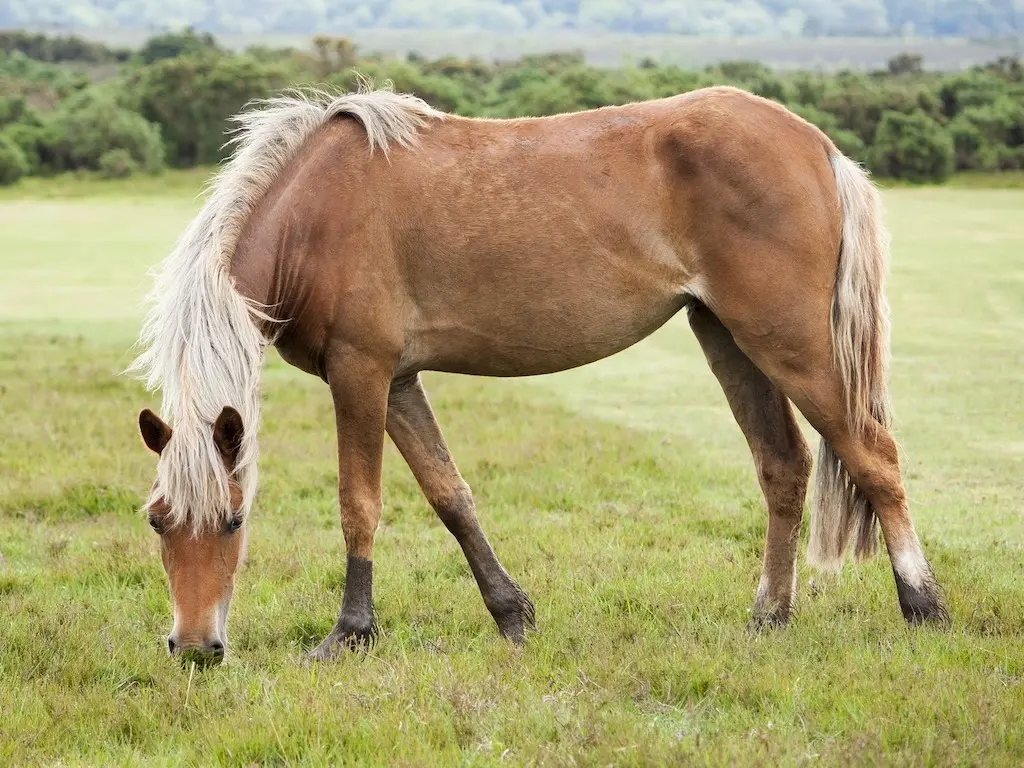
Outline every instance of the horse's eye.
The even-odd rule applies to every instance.
[[[244,522],[244,518],[240,515],[236,515],[230,519],[227,526],[228,533],[234,533],[242,526]]]
[[[155,516],[151,515],[147,517],[149,524],[154,531],[159,534],[163,533],[162,527],[162,523],[161,519]]]

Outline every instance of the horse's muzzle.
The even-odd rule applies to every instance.
[[[178,658],[183,664],[193,663],[201,667],[218,665],[223,661],[226,649],[224,643],[216,639],[210,639],[199,642],[183,643],[176,640],[172,635],[167,638],[168,649],[172,657]]]

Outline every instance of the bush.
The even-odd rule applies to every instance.
[[[56,111],[50,124],[55,170],[74,169],[101,170],[101,158],[112,150],[124,150],[139,170],[153,174],[164,168],[164,149],[159,129],[140,115],[120,107],[112,101],[101,97],[79,108],[69,109],[62,106]]]
[[[15,183],[28,173],[28,163],[20,147],[6,135],[0,133],[0,186],[7,186]]]
[[[839,128],[837,118],[830,113],[824,112],[812,106],[798,104],[788,107],[795,113],[820,128],[836,145],[843,154],[859,162],[867,161],[867,148],[865,144],[855,133]]]
[[[26,162],[26,175],[35,175],[39,173],[42,164],[41,155],[41,150],[43,146],[43,127],[24,123],[15,123],[6,127],[0,135],[4,135],[17,146],[22,152]]]
[[[848,157],[862,163],[867,162],[869,158],[868,146],[862,141],[858,135],[850,131],[839,129],[828,133],[830,137],[842,153]]]
[[[136,81],[129,83],[129,89],[137,94],[139,109],[144,118],[159,127],[166,145],[168,161],[174,166],[185,167],[218,162],[224,155],[226,120],[238,112],[252,99],[268,97],[293,79],[278,65],[265,65],[247,56],[218,56],[181,57],[162,60],[141,70]]]
[[[98,165],[101,176],[108,179],[127,178],[138,172],[139,166],[129,152],[124,149],[114,149],[105,153],[100,157]]]
[[[944,181],[952,173],[954,164],[954,145],[951,136],[936,121],[920,110],[905,114],[889,110],[882,114],[869,155],[871,169],[876,175],[907,179],[915,182]]]
[[[0,98],[0,126],[17,123],[22,123],[34,125],[41,125],[42,117],[38,110],[29,103],[22,94],[5,98]]]
[[[953,142],[955,157],[955,169],[960,170],[991,170],[994,166],[990,162],[994,157],[989,150],[988,143],[979,128],[971,121],[960,115],[948,124],[948,130]]]
[[[957,169],[983,170],[1014,169],[1017,165],[1013,149],[1024,144],[1024,106],[1005,96],[985,105],[965,108],[948,126],[955,146]]]

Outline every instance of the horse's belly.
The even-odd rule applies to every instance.
[[[481,306],[440,323],[420,334],[412,345],[411,357],[420,359],[417,367],[454,373],[506,377],[546,374],[581,366],[610,356],[641,340],[663,325],[685,304],[686,295],[676,293],[669,295],[648,295],[631,302],[611,302],[584,296],[562,302],[530,300],[538,297],[520,295],[509,301],[494,301],[488,309]]]

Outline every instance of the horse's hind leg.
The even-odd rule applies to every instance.
[[[500,564],[477,520],[474,501],[470,489],[454,464],[418,377],[392,385],[388,404],[387,431],[407,462],[431,506],[462,548],[482,594],[486,606],[497,624],[501,635],[517,644],[525,640],[525,629],[534,626],[534,607],[527,596]]]
[[[731,334],[711,311],[701,304],[693,304],[688,308],[689,321],[713,372],[721,384],[733,413],[749,445],[768,508],[769,515],[762,573],[756,595],[752,622],[754,626],[786,624],[790,616],[795,596],[796,570],[796,554],[804,502],[811,466],[811,455],[795,420],[789,401],[737,346]]]
[[[879,521],[894,573],[901,610],[908,622],[918,623],[924,620],[945,621],[949,615],[914,528],[901,479],[896,443],[887,428],[870,414],[851,414],[847,408],[844,382],[834,365],[827,324],[822,323],[820,330],[804,324],[782,322],[782,311],[771,314],[775,319],[772,332],[750,331],[746,323],[732,329],[737,343],[750,358],[799,409],[824,439],[816,477],[810,557],[820,567],[835,569],[841,565],[849,540],[856,538],[858,554],[866,557],[875,547],[874,518]],[[852,487],[847,486],[844,473],[848,474]],[[865,424],[861,429],[854,427],[859,421]]]

